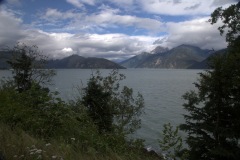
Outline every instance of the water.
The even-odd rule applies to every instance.
[[[157,148],[157,139],[161,138],[161,132],[163,128],[163,124],[170,122],[172,125],[176,126],[184,122],[183,115],[185,111],[182,106],[184,102],[182,95],[186,92],[194,88],[193,82],[196,82],[198,75],[203,70],[192,70],[170,69],[127,69],[125,70],[119,70],[119,72],[125,74],[127,78],[120,84],[133,88],[135,93],[139,92],[143,95],[145,102],[145,114],[141,116],[142,122],[142,127],[134,136],[145,139],[146,140],[145,144],[152,147]],[[57,75],[54,79],[54,86],[50,86],[52,90],[59,91],[62,98],[66,100],[74,99],[79,94],[76,89],[78,87],[82,88],[86,86],[87,81],[95,71],[86,69],[63,69],[61,70],[57,70]],[[0,77],[10,75],[10,71],[0,71]],[[103,75],[107,75],[111,70],[100,70]],[[181,131],[180,134],[185,135]]]

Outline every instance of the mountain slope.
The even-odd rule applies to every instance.
[[[208,57],[210,52],[209,50],[203,50],[197,47],[188,45],[181,45],[179,46],[174,48],[166,52],[163,53],[165,54],[157,54],[150,57],[143,63],[138,66],[140,68],[187,68],[193,64],[201,61]]]
[[[135,68],[141,63],[145,61],[151,54],[147,53],[148,52],[144,52],[140,54],[130,58],[131,59],[128,59],[120,63],[120,65],[121,65],[127,68]]]
[[[0,51],[0,69],[6,69],[10,67],[8,63],[7,64],[7,59],[8,61],[11,57],[11,54],[8,52],[4,51]]]
[[[149,53],[148,52],[144,52],[140,54],[130,58],[131,59],[128,59],[120,63],[120,65],[121,65],[127,68],[136,68],[140,65],[138,64],[141,64],[154,54],[160,54],[168,51],[168,48],[160,47],[162,46],[158,46]]]
[[[207,58],[210,54],[211,55],[212,51],[208,50],[203,50],[198,47],[187,45],[181,45],[179,46],[174,48],[170,50],[162,48],[163,47],[157,47],[152,51],[150,52],[153,54],[147,53],[143,53],[139,55],[133,57],[121,63],[121,65],[122,65],[128,68],[182,68],[184,69],[189,67],[196,63],[200,62]]]
[[[47,68],[51,68],[60,69],[64,68],[68,69],[73,68],[90,69],[94,69],[98,68],[103,69],[123,69],[125,68],[111,61],[101,58],[93,58],[95,57],[87,58],[76,55],[73,55],[59,60],[52,60],[48,61],[48,63]]]
[[[64,69],[64,68],[68,69],[73,68],[92,69],[98,69],[96,68],[103,69],[124,69],[124,67],[120,66],[120,65],[108,60],[101,58],[93,58],[95,57],[87,58],[76,55],[73,55],[59,60],[49,60],[47,66],[47,68]],[[9,69],[10,67],[8,63],[7,64],[7,60],[11,59],[11,54],[8,52],[0,51],[0,69]]]
[[[215,52],[204,60],[200,62],[195,63],[187,68],[190,69],[208,69],[210,68],[208,64],[209,64],[209,62],[213,57],[218,55],[221,54],[225,54],[227,51],[227,49],[223,49]]]

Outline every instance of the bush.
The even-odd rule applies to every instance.
[[[86,88],[84,88],[84,93],[83,97],[78,100],[85,106],[86,110],[93,121],[98,127],[99,133],[108,133],[126,136],[128,134],[133,133],[136,129],[140,128],[141,121],[139,117],[143,112],[144,105],[144,101],[142,95],[138,93],[137,97],[133,97],[133,90],[124,85],[121,91],[119,82],[126,77],[122,74],[118,74],[118,70],[113,70],[109,75],[105,77],[101,76],[100,72],[98,70],[90,79]]]

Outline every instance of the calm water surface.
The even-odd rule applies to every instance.
[[[181,124],[184,120],[182,114],[186,113],[185,112],[182,106],[183,102],[182,95],[187,91],[194,89],[193,83],[196,82],[198,75],[203,70],[192,70],[170,69],[127,69],[125,70],[119,70],[119,72],[125,74],[126,79],[121,82],[121,84],[133,88],[135,93],[139,92],[143,95],[145,102],[145,114],[141,116],[142,122],[142,128],[134,135],[137,137],[142,138],[146,140],[146,145],[151,147],[157,148],[157,139],[161,137],[160,133],[163,128],[163,124],[170,122],[175,126]],[[51,86],[52,90],[60,91],[60,96],[66,100],[74,99],[75,97],[79,95],[76,88],[78,87],[82,88],[86,86],[87,81],[96,70],[80,69],[65,69],[61,70],[57,70],[57,75],[54,79],[54,86]],[[0,71],[0,77],[10,75],[10,71]],[[100,70],[103,75],[107,75],[111,70]]]

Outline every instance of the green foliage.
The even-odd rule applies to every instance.
[[[121,135],[124,137],[127,134],[133,133],[133,132],[140,127],[140,121],[139,117],[143,112],[144,103],[142,95],[139,93],[135,99],[133,95],[133,90],[124,85],[121,91],[119,82],[125,78],[125,76],[121,74],[118,74],[118,70],[114,70],[106,77],[101,76],[100,72],[98,70],[95,76],[93,74],[88,83],[88,86],[84,90],[84,95],[81,100],[83,105],[85,105],[86,109],[96,125],[97,125],[100,133],[106,132]]]
[[[13,68],[16,73],[16,75],[14,77],[15,80],[17,85],[17,89],[20,91],[27,90],[31,87],[31,81],[30,77],[31,67],[31,62],[32,64],[30,57],[29,57],[24,53],[23,52],[17,60],[16,58],[16,62],[12,62],[10,61],[8,62],[12,68]]]
[[[108,90],[104,92],[104,88],[98,82],[97,84],[97,80],[95,77],[91,77],[89,81],[87,86],[85,89],[85,95],[83,98],[83,105],[85,105],[89,114],[89,115],[93,120],[93,121],[98,127],[98,129],[100,133],[109,132],[112,130],[113,117],[111,107],[109,104],[109,102],[111,98],[111,95]]]
[[[180,135],[179,134],[179,127],[175,127],[177,128],[174,130],[172,125],[170,123],[164,124],[164,130],[162,131],[163,139],[158,139],[159,145],[162,151],[166,153],[165,158],[170,159],[175,159],[179,158],[182,159],[186,159],[187,153],[184,149],[183,151],[182,140],[182,139]]]
[[[223,25],[219,29],[221,35],[227,30],[226,39],[228,43],[228,53],[223,55],[217,55],[210,62],[212,70],[205,71],[205,73],[201,73],[198,81],[195,85],[198,91],[191,91],[186,93],[183,97],[187,102],[184,104],[184,108],[190,113],[183,116],[187,122],[179,127],[188,133],[187,142],[190,149],[189,154],[191,159],[206,159],[229,160],[240,159],[240,149],[239,145],[240,131],[240,119],[239,115],[240,111],[240,66],[239,59],[240,61],[239,37],[240,30],[239,11],[240,3],[226,8],[227,9],[218,8],[212,13],[212,17],[209,21],[213,24],[217,22],[220,18],[223,22]]]
[[[223,33],[227,31],[226,36],[226,40],[231,48],[232,45],[236,50],[236,48],[237,46],[239,50],[239,44],[240,40],[239,36],[240,28],[240,2],[236,3],[238,4],[232,5],[226,9],[222,9],[222,7],[217,8],[211,15],[211,19],[208,21],[212,23],[210,24],[214,24],[220,19],[223,23],[223,25],[218,28],[220,32],[221,35],[223,35]]]
[[[9,159],[19,158],[30,159],[52,159],[53,157],[71,159],[102,159],[127,159],[147,159],[148,155],[142,152],[143,144],[143,140],[135,139],[126,140],[126,135],[133,132],[140,127],[140,117],[144,105],[142,96],[139,94],[134,98],[132,89],[124,86],[121,91],[119,82],[126,77],[115,70],[113,70],[108,77],[104,77],[98,72],[90,78],[87,86],[84,90],[84,95],[81,100],[73,101],[67,103],[58,98],[58,93],[54,93],[50,92],[46,85],[49,84],[54,72],[49,70],[44,70],[45,59],[39,53],[36,46],[18,45],[11,50],[14,56],[9,62],[13,70],[13,79],[1,80],[0,91],[0,157],[3,151],[4,156]],[[44,146],[49,142],[59,144],[52,147]],[[5,136],[6,132],[10,136]],[[20,139],[16,140],[18,135]]]
[[[117,132],[125,134],[131,134],[140,128],[141,122],[141,121],[139,118],[140,116],[143,112],[144,104],[144,100],[141,94],[139,92],[138,94],[134,99],[133,95],[133,91],[132,89],[127,87],[128,86],[124,86],[121,92],[115,97],[114,98],[113,104],[115,105],[114,111],[115,119],[115,127],[117,131]]]
[[[240,153],[240,149],[238,143],[240,137],[239,130],[240,124],[239,111],[240,100],[239,102],[240,85],[239,76],[240,74],[239,69],[234,69],[234,63],[231,63],[231,59],[227,58],[226,56],[221,56],[214,59],[214,70],[210,70],[200,74],[199,82],[194,85],[198,88],[198,92],[191,91],[185,94],[183,97],[188,102],[184,104],[184,107],[191,115],[184,115],[187,124],[181,124],[181,129],[186,131],[189,135],[187,139],[187,142],[191,150],[190,152],[193,159],[207,159],[211,158],[218,159],[239,159]]]
[[[89,149],[85,150],[80,148],[81,144],[77,138],[73,138],[65,139],[65,141],[53,139],[50,139],[46,141],[30,135],[18,128],[11,129],[9,126],[0,123],[0,143],[1,141],[0,150],[0,158],[3,158],[7,160],[13,160],[17,159],[32,160],[42,159],[47,160],[57,159],[74,160],[90,160],[94,159],[103,160],[111,160],[115,159],[118,160],[122,160],[126,159],[129,160],[142,159],[146,159],[153,160],[159,158],[148,156],[150,155],[145,155],[139,152],[129,150],[128,154],[119,154],[115,152],[110,151],[107,153],[98,152],[92,147],[85,147]]]
[[[7,124],[13,128],[19,127],[30,133],[39,137],[46,138],[56,136],[60,136],[58,133],[63,129],[64,131],[63,124],[63,120],[69,121],[67,114],[69,109],[62,107],[65,105],[64,102],[59,101],[43,90],[39,90],[38,87],[33,86],[28,90],[19,94],[15,89],[5,88],[1,88],[0,93],[0,97],[1,101],[0,108],[1,115],[0,116],[1,121]]]
[[[44,158],[48,159],[47,156],[51,155],[51,152],[38,154],[34,152],[34,155],[30,156],[29,148],[33,145],[37,147],[32,149],[42,150],[50,148],[41,145],[43,143],[54,142],[58,144],[58,146],[54,146],[55,149],[53,153],[58,152],[54,155],[60,155],[65,158],[71,157],[68,159],[76,159],[83,157],[80,155],[85,155],[91,159],[101,159],[100,157],[105,157],[103,159],[116,159],[116,157],[123,159],[142,159],[138,157],[146,157],[143,159],[155,159],[150,157],[142,151],[143,145],[143,140],[126,140],[125,134],[121,133],[117,133],[118,129],[115,129],[115,125],[111,124],[111,131],[100,133],[95,121],[90,116],[88,109],[79,101],[72,101],[67,103],[58,98],[56,93],[54,93],[47,91],[36,83],[32,83],[31,88],[22,92],[18,92],[15,88],[15,82],[10,80],[3,81],[2,79],[0,87],[0,123],[2,123],[8,127],[13,131],[17,128],[21,130],[28,136],[36,138],[38,142],[29,143],[25,144],[26,139],[25,138],[15,142],[10,140],[9,137],[3,136],[0,132],[1,143],[6,149],[6,151],[0,147],[0,151],[4,151],[3,154],[11,157],[15,149],[11,147],[5,147],[9,144],[7,141],[12,143],[12,146],[17,146],[18,149],[16,155],[18,156],[24,155],[26,159],[32,159],[36,158],[40,155]],[[105,80],[104,82],[106,87],[88,85],[89,93],[97,97],[92,99],[94,103],[99,104],[99,102],[104,96],[98,99],[99,93],[104,95],[111,92],[114,85],[110,85]],[[108,104],[114,104],[111,96]],[[109,92],[105,92],[108,86]],[[40,139],[41,144],[37,144]],[[127,94],[133,93],[132,91]],[[108,80],[112,82],[110,78]],[[111,95],[116,92],[112,92]],[[97,90],[98,92],[93,92]],[[16,136],[14,132],[14,137]]]
[[[50,84],[52,76],[56,75],[54,74],[56,73],[52,70],[47,70],[44,68],[47,62],[46,57],[40,54],[38,50],[37,46],[29,46],[22,44],[17,44],[14,48],[9,50],[10,53],[12,53],[12,58],[8,62],[12,69],[13,77],[15,83],[18,91],[21,92],[30,89],[32,84],[35,83],[42,86],[49,84]]]

